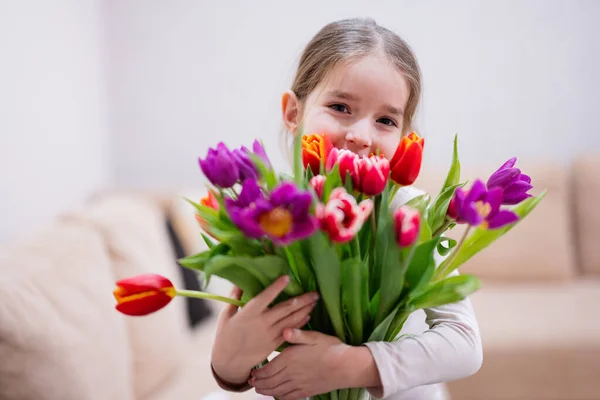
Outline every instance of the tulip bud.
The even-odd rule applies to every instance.
[[[424,139],[413,132],[409,135],[402,138],[390,163],[392,180],[399,185],[404,186],[408,186],[414,183],[420,171],[423,153]]]
[[[359,166],[360,184],[360,192],[369,196],[375,196],[381,193],[384,189],[387,183],[390,169],[390,164],[388,160],[382,157],[373,156],[368,158],[361,158],[358,162]]]
[[[396,235],[397,242],[400,247],[408,247],[413,245],[416,241],[419,235],[420,229],[420,215],[417,210],[408,206],[400,206],[394,214]]]
[[[333,145],[329,139],[324,135],[314,134],[302,136],[302,160],[305,169],[310,167],[314,175],[318,175],[320,172],[321,164],[321,160],[325,163],[333,147]]]
[[[238,164],[233,154],[223,142],[218,144],[216,149],[210,148],[206,157],[204,160],[199,159],[200,166],[203,173],[210,182],[214,185],[223,188],[228,188],[233,186],[239,179],[239,171]]]
[[[116,309],[124,314],[132,316],[143,316],[157,311],[167,305],[176,296],[176,291],[171,281],[163,276],[152,274],[144,274],[121,280],[116,282],[117,288],[113,291],[114,296],[117,301]]]

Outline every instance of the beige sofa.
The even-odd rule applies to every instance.
[[[0,248],[0,400],[86,400],[91,399],[136,400],[199,399],[219,391],[210,374],[209,360],[217,313],[192,330],[186,322],[184,299],[176,299],[160,312],[144,318],[129,318],[115,312],[112,294],[115,280],[143,272],[158,272],[182,286],[181,275],[165,226],[165,215],[169,215],[187,253],[202,249],[191,208],[179,195],[200,196],[192,190],[174,194],[136,193],[103,193],[80,208],[59,217],[53,225]],[[481,370],[473,377],[448,384],[454,399],[600,399],[600,251],[593,247],[600,242],[600,210],[594,208],[600,195],[600,161],[595,156],[582,156],[566,168],[549,162],[521,166],[534,177],[535,190],[548,189],[547,198],[531,216],[506,237],[468,263],[461,272],[474,272],[483,278],[484,287],[473,296],[484,343],[484,361]],[[442,174],[428,173],[426,164],[418,185],[432,191],[444,180]],[[217,279],[209,290],[227,294],[228,285]],[[234,398],[257,398],[253,391],[226,395]],[[494,170],[492,166],[481,166],[476,170],[484,177]],[[218,312],[219,304],[209,303]],[[463,177],[473,178],[466,170]]]

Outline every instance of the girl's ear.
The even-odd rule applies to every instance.
[[[300,114],[300,104],[297,97],[293,91],[289,90],[284,92],[282,96],[282,118],[287,131],[295,135],[297,131],[299,122]]]

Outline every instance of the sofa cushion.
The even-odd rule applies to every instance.
[[[577,275],[574,246],[572,240],[573,229],[570,217],[570,192],[568,186],[568,172],[558,164],[526,162],[518,160],[517,166],[532,177],[534,188],[530,193],[539,195],[545,188],[548,192],[543,200],[530,215],[497,241],[464,264],[460,269],[462,273],[473,273],[485,280],[500,281],[567,281]],[[435,197],[444,181],[447,168],[437,172],[424,171],[415,184]],[[461,180],[471,182],[478,177],[485,182],[492,172],[499,166],[483,166],[477,167],[462,167]],[[450,231],[448,235],[458,240],[464,232],[465,226],[460,225]]]
[[[600,240],[600,208],[597,207],[597,202],[600,197],[600,154],[587,154],[579,157],[574,160],[572,171],[572,193],[574,201],[575,227],[576,239],[578,250],[579,263],[583,273],[588,274],[600,275],[600,252],[596,248]]]
[[[130,368],[131,358],[124,317],[114,311],[113,284],[111,261],[106,252],[102,236],[87,226],[75,223],[59,223],[0,249],[0,398],[6,400],[34,399],[39,400],[103,400],[108,399],[129,400],[134,399]]]
[[[82,210],[70,213],[63,218],[74,219],[91,224],[103,234],[111,258],[115,279],[120,279],[144,273],[156,273],[167,277],[178,287],[182,287],[182,279],[175,255],[170,246],[163,210],[159,204],[150,197],[139,194],[124,194],[112,193],[98,198]],[[148,397],[155,390],[171,378],[180,369],[180,361],[189,348],[190,333],[186,319],[186,306],[185,299],[176,297],[164,308],[155,313],[142,317],[126,317],[133,359],[134,385],[136,398],[141,399]]]
[[[452,397],[463,399],[520,399],[524,400],[595,399],[600,391],[599,373],[600,369],[600,320],[594,317],[597,313],[597,306],[600,302],[600,280],[582,280],[576,282],[556,283],[487,285],[471,296],[481,332],[484,353],[482,369],[473,376],[450,384]]]

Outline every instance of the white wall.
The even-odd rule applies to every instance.
[[[90,193],[108,182],[108,140],[106,118],[102,6],[100,1],[88,0],[19,1],[0,1],[0,208],[1,212],[0,241],[42,226],[58,213],[78,203]]]
[[[265,139],[272,154],[280,149],[277,141],[280,93],[288,87],[300,51],[313,34],[327,22],[349,16],[370,16],[407,39],[414,48],[423,68],[425,89],[419,120],[420,131],[427,139],[425,168],[447,167],[453,133],[460,133],[462,163],[500,162],[513,155],[528,158],[553,158],[565,163],[574,153],[587,148],[600,149],[600,130],[597,117],[600,106],[600,42],[599,38],[600,1],[380,1],[369,4],[363,1],[254,1],[216,2],[183,0],[109,1],[108,15],[111,50],[111,107],[115,181],[120,184],[147,187],[196,187],[202,182],[196,159],[220,139],[233,146],[250,142],[255,135]],[[286,165],[283,156],[274,159],[278,167]]]

